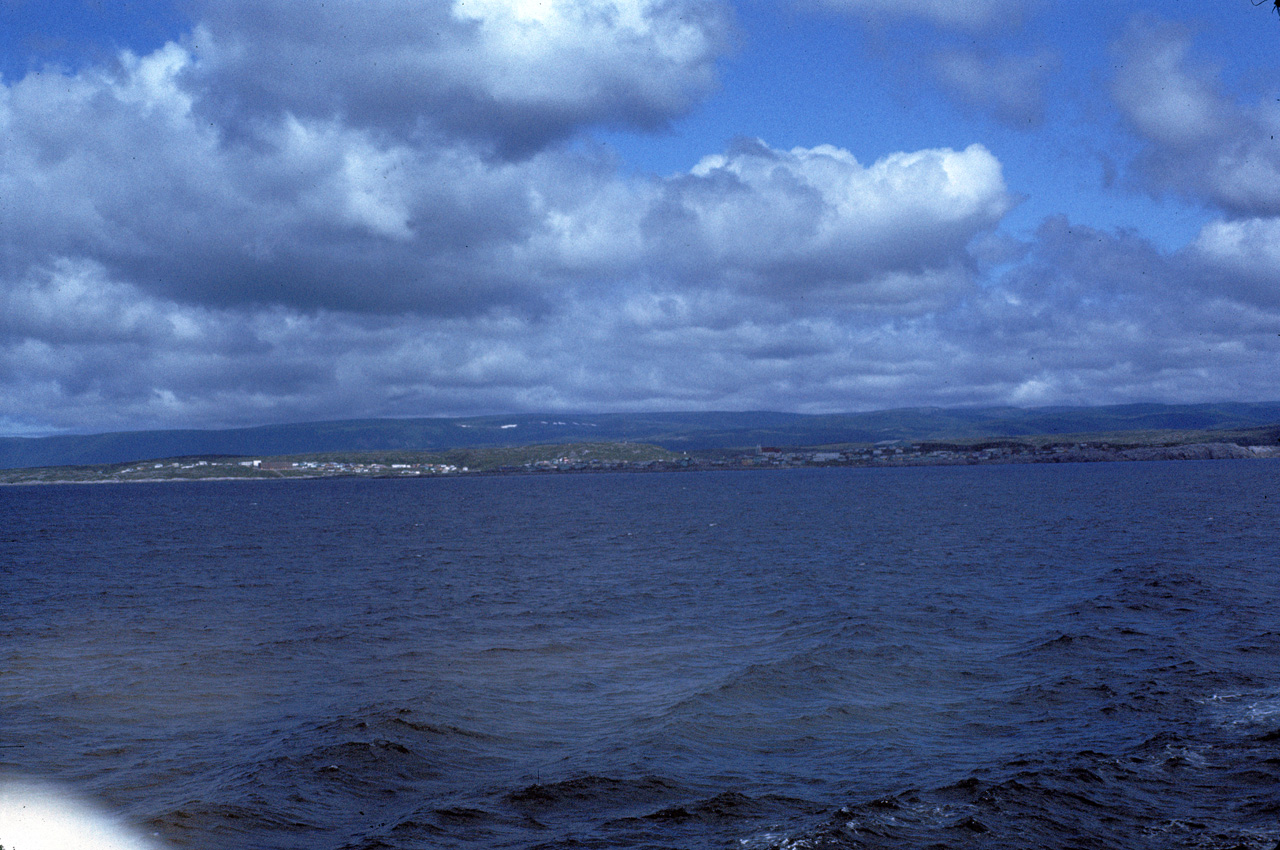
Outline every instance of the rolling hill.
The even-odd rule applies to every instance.
[[[1037,435],[1177,430],[1226,431],[1280,424],[1280,402],[1178,405],[1142,404],[1096,407],[1051,407],[915,408],[857,413],[812,415],[771,412],[729,412],[548,415],[530,414],[460,418],[371,419],[287,424],[223,430],[166,430],[24,438],[0,438],[0,469],[126,462],[156,458],[207,455],[260,456],[314,453],[514,446],[551,443],[623,441],[649,443],[679,452],[760,445],[807,446],[904,440],[911,441],[1014,437]]]

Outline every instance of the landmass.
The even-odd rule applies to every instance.
[[[745,448],[678,451],[643,443],[611,442],[419,451],[334,452],[268,456],[191,456],[118,463],[0,470],[0,484],[147,482],[153,481],[352,478],[414,478],[471,475],[521,475],[624,472],[671,472],[695,470],[781,469],[811,467],[888,467],[1031,463],[1129,462],[1163,460],[1273,459],[1280,457],[1280,426],[1224,432],[1174,431],[1028,436],[1015,439],[936,441],[888,440],[870,443],[793,447],[759,445]]]
[[[578,414],[574,415],[516,414],[473,417],[317,421],[223,429],[151,430],[103,433],[0,437],[0,470],[133,463],[146,459],[231,457],[264,459],[328,453],[425,452],[438,453],[459,449],[606,444],[644,444],[693,455],[710,450],[748,451],[755,447],[862,447],[888,444],[950,443],[970,447],[977,441],[1071,442],[1136,441],[1159,445],[1171,442],[1234,442],[1249,446],[1267,438],[1239,434],[1245,429],[1275,428],[1280,421],[1280,401],[1243,403],[1141,404],[1083,407],[1013,408],[1009,407],[907,408],[850,413],[808,414],[763,411]]]

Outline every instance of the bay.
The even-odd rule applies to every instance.
[[[173,848],[654,847],[1275,847],[1280,773],[1280,603],[1277,464],[1267,461],[1210,462],[485,477],[400,481],[225,482],[0,488],[0,773],[53,783],[99,801],[157,844]]]

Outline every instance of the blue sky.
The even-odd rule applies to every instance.
[[[1280,399],[1280,16],[1247,0],[1051,3],[1046,0],[364,0],[184,0],[180,3],[0,0],[0,435],[243,425],[325,418],[571,411],[774,409],[819,412],[933,405],[1185,402]]]

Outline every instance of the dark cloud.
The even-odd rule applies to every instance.
[[[190,72],[204,108],[224,122],[257,115],[271,120],[282,112],[324,120],[337,117],[357,125],[381,127],[402,136],[439,136],[472,140],[504,156],[525,156],[590,125],[653,129],[684,113],[716,85],[715,61],[730,43],[732,22],[726,6],[713,0],[582,0],[572,3],[533,0],[511,3],[494,0],[373,0],[356,4],[301,0],[235,0],[202,4],[201,23],[189,42],[200,62]]]
[[[1268,386],[1268,363],[1280,353],[1280,341],[1265,326],[1280,319],[1274,305],[1269,313],[1220,293],[1206,291],[1203,268],[1183,253],[1164,254],[1145,238],[1132,232],[1106,232],[1054,217],[1039,228],[1026,261],[1005,274],[965,309],[945,317],[944,337],[960,342],[970,358],[985,344],[986,368],[974,366],[1015,402],[1097,404],[1136,398],[1173,398],[1206,401],[1228,394],[1257,399],[1259,387]],[[1243,346],[1255,354],[1236,357]]]
[[[640,280],[594,292],[582,289],[542,317],[508,313],[447,317],[413,312],[395,316],[343,312],[197,307],[160,298],[105,277],[102,268],[67,263],[8,291],[5,326],[0,334],[1,417],[20,423],[38,408],[45,422],[67,427],[210,426],[356,415],[466,414],[488,410],[779,408],[815,411],[899,406],[904,403],[1102,403],[1153,397],[1208,401],[1228,391],[1250,398],[1269,381],[1280,348],[1275,333],[1280,311],[1204,291],[1195,263],[1162,252],[1135,234],[1100,232],[1055,218],[1026,245],[1027,257],[989,284],[961,281],[961,295],[937,310],[883,312],[872,307],[789,301],[716,287],[690,288]]]
[[[542,224],[529,186],[551,181],[570,163],[535,158],[516,165],[491,164],[465,146],[417,147],[380,141],[370,132],[333,122],[305,122],[287,115],[257,128],[252,142],[228,141],[198,115],[182,80],[193,59],[172,45],[151,57],[129,60],[114,74],[32,75],[9,88],[1,108],[7,131],[5,155],[1,161],[6,260],[14,274],[60,257],[92,259],[120,278],[163,296],[201,305],[280,304],[298,308],[466,313],[502,305],[536,305],[538,282],[511,268],[511,251]]]

